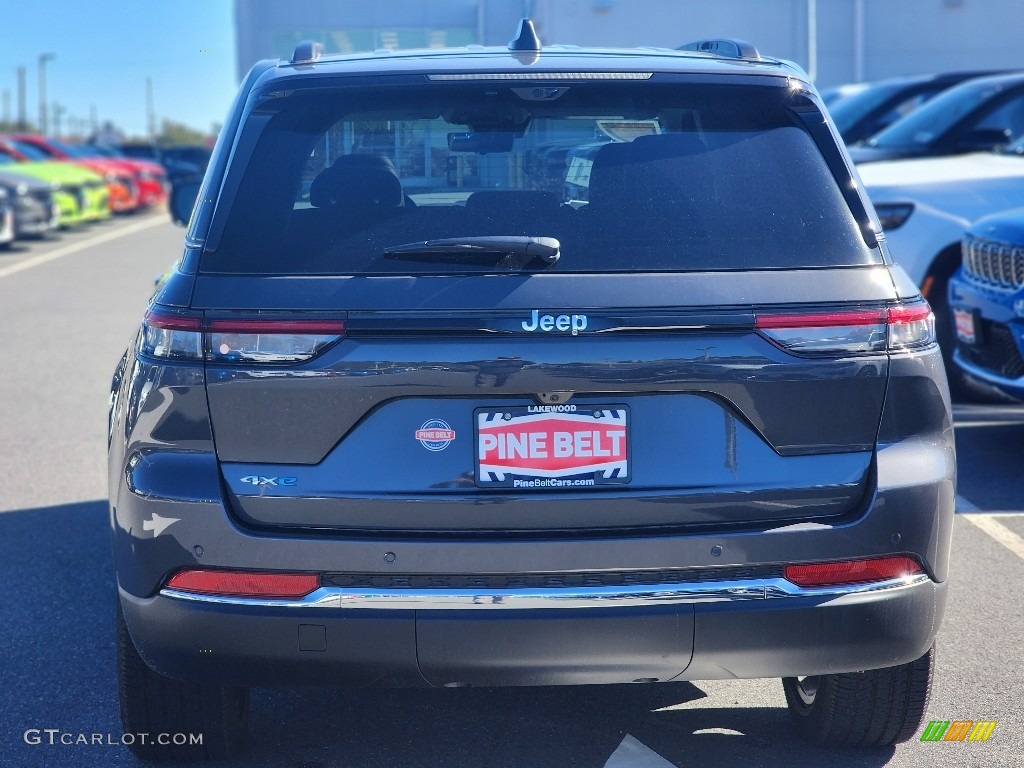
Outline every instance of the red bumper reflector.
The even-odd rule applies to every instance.
[[[178,572],[167,582],[166,587],[182,591],[209,595],[290,599],[301,598],[320,587],[320,576],[315,574],[192,569]]]
[[[810,587],[862,583],[888,580],[923,573],[921,566],[911,558],[902,555],[875,559],[825,563],[790,565],[786,566],[784,572],[785,579],[801,587]]]

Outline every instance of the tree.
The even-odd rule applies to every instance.
[[[172,120],[164,119],[161,122],[161,129],[155,138],[155,144],[162,146],[181,144],[204,144],[208,138],[208,134]]]

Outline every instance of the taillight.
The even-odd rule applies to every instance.
[[[926,301],[893,307],[888,310],[888,344],[890,350],[906,349],[929,345],[935,342],[935,317]]]
[[[165,586],[180,591],[206,595],[244,597],[261,597],[275,599],[297,599],[303,597],[320,587],[320,578],[318,574],[300,573],[236,571],[208,569],[191,569],[178,572],[167,581]]]
[[[140,343],[140,352],[154,357],[181,360],[203,360],[201,321],[200,317],[159,311],[148,311],[143,322]]]
[[[344,321],[314,319],[270,318],[221,318],[203,321],[198,315],[176,314],[161,310],[151,310],[144,320],[140,352],[155,357],[231,363],[294,363],[309,360],[345,335]]]
[[[339,321],[307,320],[215,319],[206,324],[207,360],[224,362],[293,363],[311,359],[345,334],[345,324]]]
[[[785,566],[783,578],[801,587],[829,586],[884,581],[906,577],[923,573],[920,564],[912,558],[904,556],[892,556],[880,558],[848,561],[791,565]]]
[[[935,343],[934,318],[927,303],[921,301],[887,308],[775,313],[757,313],[754,326],[767,338],[789,352],[806,355],[875,353],[919,347]]]

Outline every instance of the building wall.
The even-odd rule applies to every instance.
[[[815,74],[819,87],[902,74],[967,69],[1024,69],[1024,47],[1020,42],[1024,24],[1024,0],[305,0],[300,3],[283,3],[278,0],[235,0],[238,77],[258,59],[289,55],[293,41],[310,36],[323,40],[329,52],[340,50],[346,44],[366,48],[448,43],[504,44],[512,35],[519,16],[532,15],[544,42],[582,45],[675,47],[696,39],[724,36],[748,39],[766,55],[793,60]],[[810,56],[807,12],[812,4],[816,8],[817,58]]]
[[[814,4],[806,0],[537,0],[536,14],[542,29],[542,39],[585,45],[649,45],[674,47],[692,40],[719,36],[744,38],[755,44],[766,55],[793,60],[810,71],[808,9],[813,4],[817,15],[817,83],[822,87],[858,80],[856,53],[858,6],[862,20],[861,79],[871,80],[893,75],[965,69],[1024,69],[1024,0],[818,0]]]

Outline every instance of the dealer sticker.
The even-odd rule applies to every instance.
[[[445,421],[437,419],[429,419],[415,433],[415,438],[428,450],[434,452],[442,451],[449,446],[457,435]]]
[[[628,483],[630,479],[628,407],[623,405],[597,406],[566,405],[553,406],[538,405],[479,409],[475,412],[476,482],[478,486],[523,489],[571,488]]]

